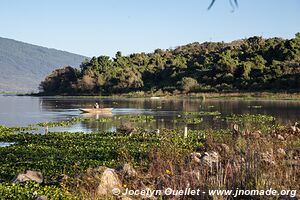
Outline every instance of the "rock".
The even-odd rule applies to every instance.
[[[137,176],[137,172],[136,171],[130,164],[126,163],[123,167],[123,170],[122,170],[126,178],[133,178]]]
[[[118,177],[118,176],[115,170],[113,169],[102,166],[95,168],[88,168],[85,172],[78,175],[73,179],[71,180],[74,182],[75,190],[79,188],[80,188],[80,190],[95,194],[96,198],[94,199],[104,199],[101,197],[107,197],[116,196],[120,193],[122,192],[122,183]]]
[[[109,168],[105,168],[101,175],[100,180],[100,182],[96,190],[96,193],[101,196],[107,196],[112,195],[112,190],[116,188],[121,190],[122,184],[117,175],[114,169]]]
[[[194,152],[190,154],[191,160],[192,162],[199,163],[201,162],[201,153],[197,152]]]
[[[24,172],[26,173],[19,173],[13,180],[13,182],[19,182],[34,181],[38,183],[42,183],[44,179],[42,173],[40,172],[28,170],[26,171]]]
[[[201,162],[205,165],[211,167],[212,167],[219,162],[220,157],[218,153],[214,151],[209,151],[211,152],[205,152],[201,159]]]
[[[285,138],[279,134],[277,135],[277,139],[282,140],[282,141],[286,139]]]
[[[48,199],[45,195],[41,195],[39,196],[34,200],[48,200]]]
[[[277,152],[279,156],[285,156],[286,154],[285,150],[281,148],[277,149]]]

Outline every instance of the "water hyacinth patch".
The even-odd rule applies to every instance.
[[[273,122],[275,121],[275,117],[268,115],[257,114],[255,115],[249,114],[246,114],[242,115],[232,115],[225,117],[225,120],[228,121],[238,123],[249,123],[253,122],[266,123]]]
[[[217,116],[222,114],[218,111],[211,111],[213,112],[206,111],[200,111],[198,112],[185,112],[182,114],[187,115],[194,115],[209,116]]]

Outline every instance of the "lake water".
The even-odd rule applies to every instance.
[[[69,127],[61,127],[51,128],[50,131],[68,131],[75,132],[80,131],[87,132],[103,130],[108,131],[114,131],[123,121],[117,121],[119,115],[148,115],[153,116],[157,120],[152,123],[140,123],[136,125],[149,129],[164,128],[183,128],[186,124],[178,123],[174,123],[174,119],[182,117],[183,112],[210,111],[219,111],[222,117],[234,114],[262,114],[274,116],[278,122],[286,123],[290,124],[300,120],[300,101],[282,100],[239,100],[217,99],[208,99],[204,100],[195,98],[190,98],[166,99],[162,98],[158,99],[144,98],[105,98],[99,99],[91,98],[69,97],[40,97],[18,96],[12,96],[0,95],[0,124],[8,126],[27,126],[30,124],[35,124],[41,122],[45,122],[67,120],[72,117],[99,118],[104,117],[113,118],[114,120],[106,123],[93,121],[88,121],[80,122]],[[204,116],[201,124],[191,124],[187,125],[189,129],[220,128],[228,126],[226,122],[219,120],[212,116]],[[114,107],[112,114],[108,116],[96,115],[83,115],[78,108],[87,108],[92,107],[96,100],[104,107]]]

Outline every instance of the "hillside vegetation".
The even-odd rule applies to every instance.
[[[78,55],[74,54],[63,51],[56,50],[29,44],[13,40],[0,37],[0,92],[24,92],[37,91],[40,82],[50,73],[56,68],[65,65],[79,66],[82,61],[85,57]]]
[[[230,43],[216,42],[194,43],[167,50],[156,49],[153,53],[137,53],[127,56],[123,56],[120,51],[116,53],[115,58],[104,56],[95,57],[82,63],[80,70],[70,67],[58,69],[48,76],[40,85],[40,90],[46,94],[98,94],[102,95],[135,92],[139,91],[153,93],[157,92],[184,93],[206,92],[267,91],[298,91],[300,87],[300,33],[297,33],[294,39],[273,38],[267,39],[260,37],[251,37],[247,39],[234,41]]]

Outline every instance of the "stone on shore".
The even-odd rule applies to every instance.
[[[19,182],[34,181],[38,183],[42,183],[44,179],[42,173],[40,172],[28,170],[23,173],[19,173],[13,180],[13,182]]]

